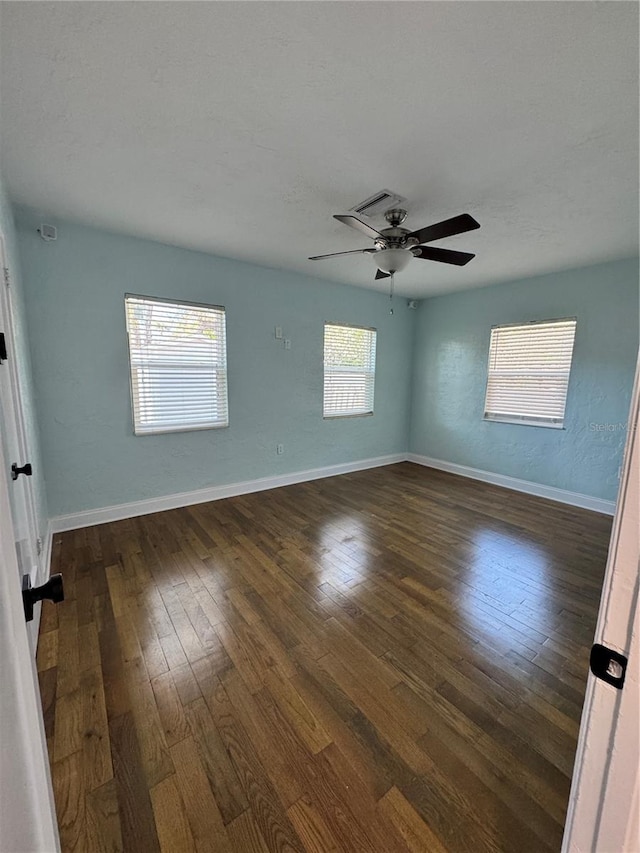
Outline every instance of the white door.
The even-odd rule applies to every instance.
[[[628,659],[625,681],[621,689],[589,675],[575,765],[563,846],[564,853],[638,853],[640,849],[640,625],[638,600],[640,567],[640,406],[640,365],[639,361],[629,422],[624,464],[595,640],[595,641]],[[614,664],[610,674],[617,675]]]
[[[23,416],[14,343],[13,317],[11,287],[11,275],[7,265],[3,238],[0,233],[0,258],[3,274],[0,284],[0,330],[2,349],[0,356],[0,442],[5,463],[19,575],[28,574],[34,586],[47,579],[38,575],[38,559],[41,547],[38,535],[32,481],[26,474],[12,475],[12,464],[20,468],[31,462]],[[35,631],[30,632],[32,645],[35,651]]]
[[[59,845],[43,721],[35,665],[23,611],[20,576],[16,551],[9,492],[11,482],[7,476],[7,462],[0,448],[0,852],[5,853],[57,853]]]
[[[26,625],[22,603],[22,574],[30,574],[34,585],[46,579],[37,577],[38,547],[34,505],[30,479],[22,475],[14,481],[11,476],[11,463],[23,466],[29,459],[19,394],[17,366],[15,360],[10,293],[3,240],[0,234],[0,258],[4,274],[0,283],[0,328],[6,353],[1,352],[0,375],[0,852],[56,853],[59,846],[46,743],[34,656],[36,636],[35,622]]]
[[[19,468],[29,462],[30,456],[26,433],[19,385],[17,361],[15,352],[11,284],[11,272],[7,265],[3,237],[0,233],[0,260],[2,264],[3,279],[0,283],[0,331],[4,336],[6,355],[0,375],[0,412],[4,449],[10,466],[15,463]],[[10,479],[10,500],[16,540],[18,544],[19,564],[25,573],[31,574],[37,566],[38,546],[33,490],[30,478],[22,474],[16,480]],[[31,579],[36,583],[36,576]]]

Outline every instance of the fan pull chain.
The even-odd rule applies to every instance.
[[[394,286],[394,274],[392,271],[390,278],[390,292],[389,296],[390,300],[390,312],[389,310],[390,316],[394,314],[393,304]]]

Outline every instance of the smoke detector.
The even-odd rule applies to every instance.
[[[358,216],[363,216],[371,218],[383,213],[388,209],[400,206],[407,199],[392,191],[384,188],[349,210]]]

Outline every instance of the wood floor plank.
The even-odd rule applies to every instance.
[[[375,800],[379,799],[389,788],[392,783],[388,763],[381,759],[368,737],[373,728],[355,708],[344,695],[336,703],[334,688],[322,682],[322,670],[316,669],[311,672],[301,669],[294,683],[309,705],[331,735],[332,739],[356,770],[366,789],[370,791]],[[383,741],[378,740],[376,745],[381,746]]]
[[[226,827],[227,833],[233,849],[234,853],[269,853],[269,849],[250,809],[249,808]]]
[[[366,831],[374,850],[382,848],[388,851],[404,851],[406,846],[400,834],[392,823],[386,821],[376,808],[376,801],[372,790],[362,779],[336,744],[332,744],[323,751],[318,760],[324,774],[329,780],[332,787],[360,824]]]
[[[215,797],[216,807],[222,815],[222,822],[226,824],[232,821],[248,808],[248,803],[235,769],[230,759],[222,739],[204,699],[200,699],[193,703],[186,709],[189,731],[197,749],[199,759]]]
[[[102,678],[100,667],[82,672],[80,685],[81,699],[82,755],[84,771],[84,784],[87,791],[92,791],[105,785],[113,776],[113,770],[110,745],[108,723]]]
[[[141,678],[133,665],[125,665],[128,689],[131,697],[132,713],[135,726],[144,773],[149,787],[152,787],[174,772],[158,708],[152,688],[145,675]]]
[[[58,674],[57,695],[61,696],[79,688],[79,641],[77,603],[73,598],[59,604],[58,627]],[[65,586],[65,596],[67,587]]]
[[[48,633],[58,628],[58,612],[56,607],[51,601],[45,600],[42,604],[40,624],[40,634]],[[52,574],[59,570],[54,568],[56,564],[55,553],[52,557]]]
[[[447,849],[416,812],[411,805],[397,788],[393,786],[379,802],[380,811],[386,816],[397,829],[405,841],[407,849],[413,853],[447,853]]]
[[[160,850],[156,825],[148,788],[144,772],[132,714],[129,712],[109,721],[109,729],[123,847],[125,853],[138,853],[142,851],[156,853]]]
[[[171,675],[181,702],[184,707],[201,698],[202,694],[198,683],[195,677],[192,666],[187,665],[173,668],[171,669]],[[198,664],[204,659],[201,659],[195,663]],[[209,656],[205,659],[208,660]]]
[[[283,714],[313,754],[320,752],[327,746],[332,743],[332,738],[314,714],[290,680],[272,672],[268,672],[265,676],[265,683]]]
[[[217,802],[218,797],[214,795],[200,758],[200,754],[193,739],[189,737],[173,746],[171,750],[171,755],[176,771],[176,779],[185,807],[186,813],[194,840],[197,853],[232,853],[232,849]]]
[[[271,721],[265,718],[262,714],[256,698],[261,693],[251,694],[240,676],[235,672],[224,679],[224,690],[230,701],[235,715],[242,725],[250,741],[252,749],[265,771],[277,793],[280,800],[286,808],[302,796],[304,789],[303,781],[292,769],[292,756],[283,748],[273,729]]]
[[[152,679],[151,684],[160,719],[167,744],[170,747],[187,737],[190,733],[183,706],[176,688],[171,672],[167,672]]]
[[[225,687],[221,686],[209,699],[211,711],[247,800],[264,839],[270,849],[281,850],[302,850],[301,846],[285,810],[286,799],[282,799],[276,791],[273,782],[273,773],[270,777],[260,758],[260,747],[255,744],[242,722],[238,707],[230,702]],[[293,783],[295,789],[299,789],[299,782],[295,780],[287,780],[289,784]],[[251,696],[244,687],[243,700]],[[261,739],[261,733],[254,730],[253,735]],[[275,779],[280,778],[276,772]]]
[[[415,773],[426,773],[430,768],[429,762],[416,744],[412,736],[396,723],[393,713],[389,711],[386,701],[391,695],[376,698],[366,690],[364,686],[354,679],[352,673],[334,656],[329,654],[319,660],[321,667],[326,670],[329,674],[380,732],[382,736],[398,755]]]
[[[115,779],[111,779],[102,786],[87,793],[86,798],[86,811],[88,846],[87,850],[93,853],[122,853],[123,847]]]
[[[101,666],[107,714],[109,720],[123,715],[131,710],[131,701],[126,681],[124,664],[115,620],[109,595],[100,596],[100,629],[98,634]]]
[[[87,849],[87,842],[88,830],[86,816],[86,794],[83,783],[83,771],[81,757],[78,751],[54,762],[52,769],[53,786],[62,850],[79,853]]]
[[[38,673],[38,678],[43,717],[46,740],[53,739],[55,728],[56,693],[57,679],[57,668],[55,667]]]
[[[101,666],[98,627],[96,621],[90,621],[79,627],[79,668],[81,673]]]
[[[162,853],[189,853],[196,849],[194,840],[185,811],[185,807],[175,778],[172,774],[151,788],[150,794],[160,846]]]
[[[64,571],[66,600],[57,607],[43,605],[37,661],[42,705],[64,853],[185,851],[235,853],[309,851],[550,853],[560,847],[611,522],[604,516],[405,463],[56,534],[51,569]]]
[[[340,841],[334,836],[323,817],[316,807],[311,796],[305,795],[288,808],[287,812],[305,848],[308,853],[340,853],[344,849]]]
[[[491,828],[493,837],[500,839],[503,850],[523,851],[528,850],[532,853],[544,849],[560,849],[561,829],[554,819],[529,797],[527,792],[513,784],[500,767],[487,762],[475,745],[470,745],[456,732],[450,730],[438,735],[429,735],[422,739],[421,743],[441,772],[447,777],[454,780],[457,788],[467,804],[466,809],[477,813],[476,822],[482,821],[483,829]],[[423,791],[412,783],[403,787],[404,792],[420,800]],[[423,799],[422,806],[428,810],[432,805]],[[435,821],[440,817],[441,808],[436,810]],[[511,761],[516,761],[517,757],[512,754]]]
[[[39,634],[37,656],[37,671],[41,672],[57,666],[58,658],[58,629]]]
[[[76,690],[58,697],[56,701],[55,714],[54,754],[56,762],[82,749],[83,739],[83,719],[82,696],[79,686]]]

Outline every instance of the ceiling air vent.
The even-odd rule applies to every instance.
[[[398,194],[384,188],[349,210],[359,216],[374,217],[385,212],[389,208],[395,207],[407,200]]]

